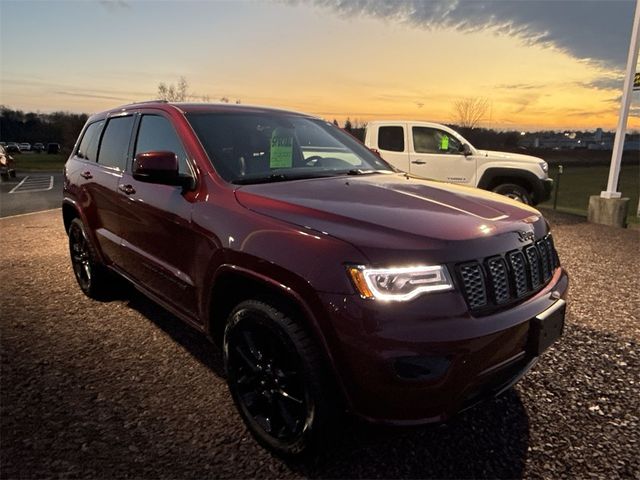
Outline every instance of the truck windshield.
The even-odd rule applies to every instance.
[[[216,171],[227,181],[239,184],[259,183],[267,181],[281,181],[350,174],[389,173],[396,170],[349,135],[331,124],[322,120],[293,115],[253,113],[189,113],[187,118],[206,151]]]

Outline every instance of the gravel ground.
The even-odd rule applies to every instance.
[[[104,303],[87,300],[76,285],[69,264],[59,211],[28,216],[0,220],[1,264],[0,282],[4,287],[0,302],[1,391],[0,474],[1,478],[80,477],[85,478],[327,478],[459,478],[463,477],[538,478],[640,478],[640,354],[638,350],[640,299],[640,232],[607,228],[583,223],[571,217],[550,215],[561,259],[573,278],[566,335],[513,390],[457,417],[447,425],[405,429],[379,428],[347,420],[341,432],[318,460],[287,464],[261,449],[247,433],[233,407],[220,372],[220,357],[201,337],[159,307],[134,292],[124,292],[119,299]]]

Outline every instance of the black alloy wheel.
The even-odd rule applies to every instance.
[[[227,379],[234,402],[250,431],[262,445],[282,455],[298,455],[313,448],[327,424],[329,407],[325,399],[328,391],[322,387],[320,362],[314,345],[297,323],[270,305],[256,300],[248,300],[238,305],[230,317],[225,330],[224,351]]]
[[[83,223],[79,218],[74,218],[70,224],[68,232],[69,242],[69,248],[72,265],[77,282],[82,290],[88,297],[96,299],[107,299],[112,292],[112,278],[109,273],[100,261],[98,256],[86,233]]]
[[[92,268],[88,243],[81,226],[74,221],[69,228],[69,246],[72,264],[75,276],[78,283],[82,290],[86,292],[91,289],[92,275]]]

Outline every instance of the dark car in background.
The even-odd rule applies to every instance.
[[[9,154],[4,146],[0,145],[0,177],[4,179],[15,178],[16,176],[16,172],[14,166],[14,161],[13,157]]]
[[[537,210],[499,195],[473,188],[421,179],[395,169],[352,137],[326,121],[298,113],[248,106],[152,102],[125,106],[90,117],[65,167],[62,212],[74,274],[81,289],[91,298],[106,298],[116,273],[222,348],[230,393],[248,429],[263,446],[286,456],[308,451],[324,439],[342,410],[376,423],[403,425],[439,422],[513,385],[562,333],[568,277],[559,262],[548,224]]]
[[[47,153],[50,154],[56,154],[60,153],[61,149],[61,145],[58,143],[48,143],[47,146]]]
[[[6,152],[9,153],[22,153],[18,144],[14,142],[8,142],[6,146],[5,147]]]
[[[43,143],[38,142],[33,144],[32,149],[34,151],[37,153],[42,153],[40,152],[44,151],[45,147]]]

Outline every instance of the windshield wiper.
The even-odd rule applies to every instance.
[[[266,183],[284,181],[291,179],[285,175],[280,173],[275,173],[268,176],[262,177],[248,177],[236,179],[231,183],[240,185],[249,184]]]
[[[377,174],[381,174],[387,171],[381,170],[372,170],[374,169],[368,170],[356,169],[352,169],[345,172],[349,175],[358,175]],[[391,173],[393,172],[388,172]]]

